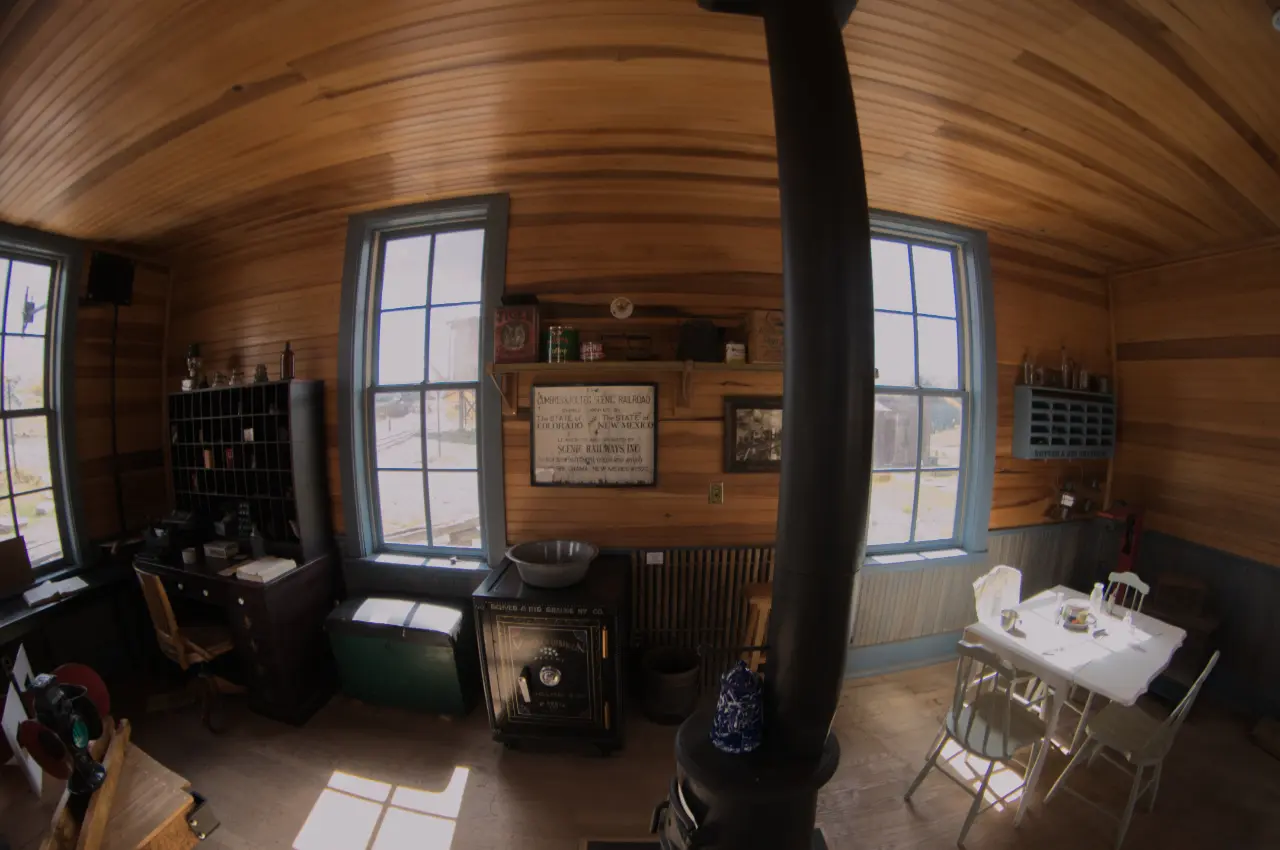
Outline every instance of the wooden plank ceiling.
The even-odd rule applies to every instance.
[[[644,223],[647,197],[661,190],[666,221],[672,197],[715,190],[723,209],[695,214],[776,219],[776,175],[767,69],[760,22],[700,11],[693,0],[277,0],[88,0],[0,0],[0,218],[87,238],[191,250],[324,212],[505,189],[537,208],[537,196],[577,194],[571,215],[589,218],[596,207],[634,196],[631,215]],[[1075,267],[1098,271],[1280,232],[1280,111],[1274,86],[1280,75],[1280,35],[1269,24],[1272,0],[863,0],[846,33],[874,206],[1008,232],[1011,242]]]

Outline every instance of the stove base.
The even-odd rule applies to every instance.
[[[765,846],[771,850],[810,850],[827,846],[820,832],[814,829],[818,791],[832,776],[839,760],[839,744],[830,734],[819,759],[798,759],[787,753],[770,750],[768,739],[760,749],[747,755],[729,755],[716,749],[710,739],[712,712],[705,708],[688,719],[680,728],[676,741],[677,771],[668,799],[655,814],[654,831],[658,834],[663,850],[754,850]]]

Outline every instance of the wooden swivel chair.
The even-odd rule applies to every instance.
[[[163,653],[185,671],[194,670],[198,676],[203,723],[214,734],[224,731],[214,720],[223,693],[244,693],[244,688],[235,685],[214,674],[208,664],[215,659],[233,651],[234,645],[230,630],[226,626],[210,625],[179,627],[164,584],[158,576],[135,569],[155,631],[158,643]]]

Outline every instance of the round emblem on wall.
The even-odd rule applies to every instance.
[[[623,297],[617,297],[611,302],[610,311],[613,316],[618,319],[625,319],[630,317],[634,311],[634,304],[629,298]]]

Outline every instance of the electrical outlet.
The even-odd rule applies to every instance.
[[[709,485],[708,502],[711,504],[723,504],[725,500],[724,486],[724,482],[715,482]]]

